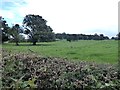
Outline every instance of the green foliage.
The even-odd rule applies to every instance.
[[[48,27],[46,23],[48,22],[46,20],[42,18],[42,16],[37,15],[33,15],[29,14],[28,16],[27,14],[23,21],[23,25],[26,30],[25,29],[25,34],[28,34],[29,37],[33,43],[33,45],[36,45],[36,43],[38,40],[42,41],[40,40],[45,41],[47,40],[48,41],[54,40],[54,34],[51,32],[53,31],[51,27],[49,25]]]
[[[12,26],[13,27],[9,29],[9,34],[13,37],[14,41],[15,43],[16,41],[16,45],[20,45],[18,43],[20,40],[20,35],[19,35],[22,30],[20,28],[19,24],[16,24]]]
[[[60,39],[61,40],[65,39],[70,42],[72,41],[81,40],[107,40],[110,38],[107,36],[102,35],[104,34],[97,35],[97,33],[96,33],[93,35],[79,34],[66,34],[65,32],[63,33],[59,33],[55,34],[56,39]],[[113,37],[112,39],[114,39]]]
[[[0,37],[3,43],[4,42],[9,40],[8,35],[8,31],[10,27],[9,27],[7,23],[4,19],[5,18],[0,17]]]
[[[17,90],[28,88],[50,89],[68,89],[73,90],[77,89],[88,90],[119,90],[120,86],[120,80],[118,79],[117,78],[118,75],[116,67],[112,65],[108,64],[101,64],[82,62],[76,62],[78,63],[68,61],[64,59],[65,60],[58,58],[42,57],[31,54],[20,54],[22,53],[16,54],[11,54],[7,52],[3,51],[3,63],[2,67],[4,68],[3,73],[2,80],[2,84],[3,88],[8,88],[12,89],[14,88]]]

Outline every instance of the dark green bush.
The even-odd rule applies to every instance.
[[[68,61],[63,59],[57,58],[46,57],[42,57],[30,54],[20,54],[22,53],[16,54],[11,54],[7,52],[3,51],[2,68],[3,66],[2,79],[2,84],[3,88],[11,88],[20,89],[33,88],[52,89],[68,89],[72,90],[76,89],[85,90],[120,90],[120,81],[117,76],[118,76],[117,69],[115,66],[108,64],[98,64],[85,62],[81,62],[77,63]]]

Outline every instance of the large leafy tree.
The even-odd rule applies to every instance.
[[[0,38],[2,38],[0,41],[2,41],[2,43],[9,40],[8,35],[8,31],[10,28],[7,23],[5,19],[4,21],[4,18],[0,17]]]
[[[50,28],[51,27],[46,25],[47,21],[46,20],[41,17],[43,16],[28,14],[30,15],[26,15],[23,21],[23,26],[25,29],[25,34],[27,34],[33,43],[33,45],[37,45],[36,44],[37,41],[42,39],[42,40],[46,38],[44,38],[46,34],[48,36],[50,32],[52,35],[52,29]]]
[[[46,29],[48,30],[46,30],[39,35],[40,36],[38,40],[41,42],[45,42],[54,41],[55,39],[55,34],[51,31],[53,31],[51,27],[49,26],[48,25]]]
[[[20,38],[20,33],[22,33],[22,29],[20,28],[19,24],[16,24],[14,25],[10,28],[9,33],[12,37],[14,40],[14,41],[18,47],[19,43],[18,45]]]

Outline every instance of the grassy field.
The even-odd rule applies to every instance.
[[[15,46],[15,44],[13,43],[6,43],[2,45],[3,48],[16,53],[16,52],[20,52],[29,53],[30,51],[30,50],[37,54],[44,56],[58,57],[62,58],[66,58],[70,60],[81,61],[79,60],[90,61],[94,61],[98,63],[117,63],[118,57],[118,42],[114,40],[105,40],[101,41],[89,40],[83,40],[71,42],[68,42],[64,40],[63,41],[49,42],[45,42],[37,43],[37,45],[36,46],[32,46],[32,43],[20,43],[20,46]]]

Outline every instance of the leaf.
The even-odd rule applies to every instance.
[[[99,81],[97,84],[97,88],[100,88],[102,85]]]
[[[28,83],[26,82],[21,82],[19,83],[21,88],[26,88],[28,85]]]
[[[36,86],[34,83],[34,81],[37,79],[34,78],[32,79],[27,81],[31,88],[35,88]]]

